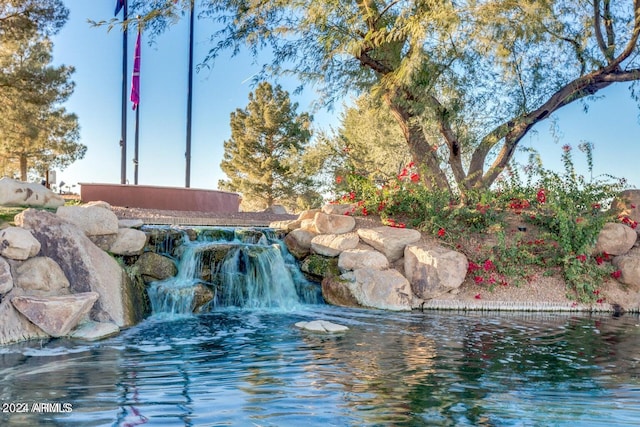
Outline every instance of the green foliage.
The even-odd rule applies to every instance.
[[[534,279],[541,269],[546,275],[561,274],[575,298],[587,302],[597,299],[598,285],[612,273],[612,267],[604,262],[606,255],[591,256],[598,235],[604,224],[614,219],[603,207],[624,188],[624,180],[617,180],[608,176],[587,180],[576,172],[569,146],[564,146],[562,156],[565,172],[559,173],[544,169],[535,155],[531,156],[531,162],[522,172],[516,163],[511,166],[507,177],[493,190],[470,193],[463,203],[459,198],[452,198],[448,192],[430,189],[424,185],[415,164],[410,163],[395,177],[381,185],[364,175],[352,174],[340,178],[336,189],[345,193],[336,201],[354,203],[353,215],[366,215],[377,212],[386,224],[395,227],[414,227],[431,234],[445,244],[464,252],[470,260],[470,275],[476,283],[493,285],[522,284]],[[474,236],[493,236],[495,243],[489,247],[471,244]],[[587,158],[589,175],[593,166],[591,146],[585,144],[580,146]],[[505,230],[513,227],[514,219],[522,231],[511,230],[509,236]]]
[[[77,116],[69,113],[61,106],[73,92],[74,85],[70,78],[74,68],[65,66],[52,67],[52,43],[47,36],[58,31],[66,20],[68,12],[60,0],[48,0],[40,2],[24,0],[15,2],[0,1],[0,81],[0,146],[2,154],[0,167],[4,175],[18,175],[24,181],[30,171],[42,176],[47,169],[64,168],[76,160],[84,157],[87,148],[78,142],[79,128]]]
[[[238,109],[231,114],[231,138],[224,142],[225,154],[220,166],[229,179],[219,181],[219,187],[226,190],[240,192],[243,198],[242,205],[244,209],[265,209],[277,203],[290,208],[297,208],[296,204],[299,199],[302,204],[309,206],[317,203],[318,196],[313,193],[313,182],[304,171],[302,156],[311,136],[310,123],[312,118],[306,113],[296,114],[297,104],[291,102],[288,93],[279,86],[273,87],[268,82],[262,82],[249,96],[249,103],[245,109]]]

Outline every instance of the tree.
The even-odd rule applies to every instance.
[[[244,208],[265,209],[277,203],[290,207],[296,204],[297,196],[308,192],[312,184],[307,175],[300,173],[301,155],[311,139],[310,123],[312,118],[306,113],[296,114],[298,103],[291,103],[288,93],[279,86],[272,87],[268,82],[261,82],[255,91],[249,94],[249,103],[245,109],[238,109],[230,116],[231,138],[224,142],[224,157],[220,166],[229,179],[219,181],[218,188],[241,193]]]
[[[66,19],[68,12],[59,1],[19,1],[9,2],[0,0],[0,21],[2,25],[0,32],[0,147],[2,151],[3,174],[12,175],[17,171],[22,180],[26,180],[28,171],[32,170],[41,174],[54,167],[64,168],[74,161],[83,157],[87,147],[78,143],[79,129],[77,117],[67,112],[61,105],[73,92],[74,84],[70,79],[74,68],[65,66],[50,66],[52,45],[47,35],[57,32]]]
[[[508,164],[521,140],[534,125],[570,103],[589,100],[605,87],[618,82],[637,82],[640,78],[638,40],[640,33],[640,0],[498,0],[494,1],[406,0],[312,0],[261,2],[245,0],[209,0],[205,13],[222,25],[212,38],[217,41],[206,59],[211,62],[225,49],[238,53],[244,45],[256,54],[266,47],[272,51],[274,60],[263,69],[266,74],[294,73],[305,83],[315,83],[324,91],[323,100],[328,103],[351,91],[374,94],[384,101],[398,123],[413,160],[427,171],[428,184],[465,193],[474,188],[488,188]]]

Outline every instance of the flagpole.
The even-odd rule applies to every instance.
[[[141,60],[140,62],[141,54],[141,34],[142,30],[140,26],[140,16],[137,16],[138,32],[134,54],[134,67],[132,75],[132,90],[131,99],[135,113],[134,153],[133,163],[134,165],[134,185],[138,185],[139,145],[139,127],[140,95],[140,78]]]
[[[190,0],[190,18],[189,41],[189,60],[188,69],[187,118],[186,141],[186,150],[185,154],[186,160],[185,187],[190,188],[190,174],[191,152],[191,140],[192,118],[192,103],[193,81],[193,61],[194,39],[194,0]]]
[[[121,151],[121,184],[126,184],[127,144],[127,70],[128,66],[127,61],[128,53],[127,44],[128,46],[127,29],[127,25],[125,24],[123,32],[122,64],[121,115],[121,137],[120,141]],[[124,0],[123,10],[124,9],[123,20],[125,23],[128,18],[128,4],[127,0]]]

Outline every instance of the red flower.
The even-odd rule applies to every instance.
[[[592,209],[597,210],[601,209],[601,205],[599,203],[595,203],[593,204],[592,205]]]
[[[631,204],[630,206],[632,209],[636,209],[636,205],[635,204]]]
[[[484,281],[483,277],[479,276],[474,276],[474,281],[476,284],[480,284]]]
[[[597,289],[593,291],[594,296],[595,295],[599,295],[600,294],[600,290],[597,290]]]
[[[413,173],[412,175],[411,173],[410,179],[412,182],[417,183],[420,181],[420,175],[417,173]]]
[[[403,168],[401,172],[398,176],[398,179],[401,179],[407,176],[408,174],[408,170],[405,168]]]
[[[544,187],[537,192],[537,199],[539,203],[544,204],[546,201],[546,195]]]
[[[614,279],[618,279],[620,278],[622,273],[621,270],[617,270],[613,272],[612,271],[611,275]]]
[[[577,218],[576,219],[576,223],[580,223],[584,221],[584,218],[580,217],[579,217]]]
[[[368,212],[365,206],[364,208],[363,206],[362,211],[362,215],[367,216],[368,214]]]
[[[406,224],[404,223],[397,223],[396,226],[398,228],[406,228]]]
[[[351,200],[355,200],[355,197],[356,195],[354,191],[351,191],[349,194],[349,199]]]
[[[572,148],[571,145],[567,144],[565,146],[564,144],[562,148],[564,152],[568,152],[571,151]]]
[[[377,211],[381,211],[385,208],[385,204],[384,202],[380,202],[380,203],[377,209],[379,210]]]
[[[603,303],[605,299],[604,298],[600,298],[596,300],[596,303],[602,304]]]
[[[480,293],[479,293],[475,295],[475,299],[480,299],[482,298]]]
[[[576,258],[577,259],[582,262],[585,262],[587,257],[585,256],[587,255],[582,254],[581,255],[577,255]]]
[[[604,263],[604,258],[602,256],[596,255],[598,256],[595,256],[596,263],[599,265],[602,265],[603,261]]]
[[[407,164],[407,168],[413,168],[415,166],[415,162],[411,161],[411,162]]]
[[[496,267],[495,266],[494,263],[490,260],[489,259],[485,261],[483,265],[484,270],[487,271],[491,270]]]
[[[471,261],[469,261],[468,266],[468,272],[472,272],[481,268],[480,266]]]
[[[343,179],[342,176],[336,176],[336,183],[338,184],[342,183]]]
[[[438,236],[440,237],[444,237],[446,232],[444,228],[440,228],[437,233]]]

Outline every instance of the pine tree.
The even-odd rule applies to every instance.
[[[287,92],[278,85],[274,87],[265,81],[257,85],[256,91],[249,94],[249,103],[245,109],[238,109],[230,115],[231,138],[224,142],[224,157],[220,166],[229,179],[219,181],[219,188],[240,193],[243,199],[242,205],[243,209],[264,209],[279,203],[292,209],[296,204],[297,197],[306,195],[312,186],[310,179],[300,172],[301,157],[311,138],[310,124],[312,119],[308,113],[297,114],[298,103],[292,103]]]

